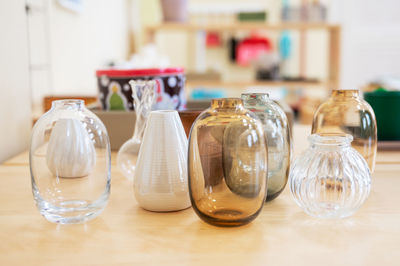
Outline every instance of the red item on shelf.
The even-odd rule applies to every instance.
[[[264,52],[268,52],[272,50],[272,45],[270,40],[266,38],[253,36],[245,39],[239,43],[239,44],[236,51],[236,59],[238,64],[241,65],[245,66],[249,64],[252,60],[257,59],[260,54]]]
[[[208,32],[206,36],[206,46],[210,48],[213,47],[217,47],[221,45],[221,39],[219,34],[214,32]]]

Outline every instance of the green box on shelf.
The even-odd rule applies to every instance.
[[[238,13],[238,20],[242,22],[265,22],[267,18],[267,13],[265,12],[242,12]]]

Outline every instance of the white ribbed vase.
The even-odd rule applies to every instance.
[[[368,197],[370,191],[371,179],[369,168],[367,163],[360,153],[351,147],[352,135],[323,135],[313,134],[308,138],[311,143],[310,147],[299,156],[291,165],[289,177],[289,183],[291,192],[297,204],[309,215],[322,218],[340,218],[349,216],[355,213]]]
[[[187,163],[187,153],[188,143],[182,123],[176,111],[152,111],[149,116],[144,134],[143,141],[139,153],[134,176],[134,193],[137,201],[141,207],[147,210],[161,212],[182,210],[191,206],[188,190]]]

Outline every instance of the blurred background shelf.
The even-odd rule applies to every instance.
[[[271,24],[256,22],[241,22],[233,23],[211,24],[200,24],[172,23],[168,22],[163,24],[151,25],[146,28],[147,32],[150,33],[163,30],[164,31],[206,31],[221,32],[230,31],[253,30],[279,30],[277,31],[286,30],[326,30],[333,31],[340,30],[340,26],[338,25],[323,23],[307,23],[303,22],[295,23],[287,23]]]
[[[145,35],[148,41],[161,44],[165,38],[160,39],[158,35],[169,34],[186,34],[191,37],[179,45],[183,46],[182,53],[186,53],[192,67],[189,68],[190,71],[200,73],[207,70],[215,64],[216,59],[209,55],[213,53],[212,49],[204,47],[204,36],[209,33],[221,34],[225,38],[224,45],[225,49],[229,38],[233,37],[241,33],[249,34],[258,33],[261,37],[266,31],[272,38],[276,50],[279,45],[276,39],[279,34],[286,31],[295,32],[299,35],[298,46],[298,75],[296,78],[303,81],[285,81],[265,80],[243,81],[236,81],[240,78],[232,79],[235,73],[230,73],[228,79],[226,74],[228,68],[236,73],[241,72],[237,70],[242,68],[244,72],[254,71],[254,66],[243,66],[227,62],[219,64],[225,66],[222,74],[220,73],[222,81],[208,80],[204,78],[200,79],[192,80],[188,77],[186,84],[189,90],[196,88],[224,88],[233,95],[237,92],[229,91],[229,89],[241,89],[252,86],[277,87],[283,87],[291,90],[305,88],[321,89],[327,92],[331,89],[338,88],[340,79],[339,73],[341,46],[341,27],[336,24],[331,24],[323,22],[296,22],[269,23],[261,22],[224,22],[219,24],[215,23],[179,23],[163,22],[165,23],[150,25],[144,28]],[[307,33],[317,31],[322,31],[327,37],[327,42],[323,43],[324,55],[320,60],[326,63],[326,76],[317,78],[320,81],[307,81],[315,78],[307,76],[307,68],[308,62],[313,61],[313,52],[308,46],[312,44],[307,41]]]
[[[278,87],[283,87],[291,89],[300,88],[298,87],[304,88],[302,87],[312,88],[329,87],[330,82],[310,81],[243,81],[245,82],[239,81],[224,81],[202,80],[186,80],[186,87],[217,87],[224,88],[222,87],[237,88],[235,87],[241,88],[255,86]]]

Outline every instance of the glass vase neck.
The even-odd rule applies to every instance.
[[[359,90],[333,90],[332,93],[332,97],[359,97]]]
[[[252,99],[257,100],[268,101],[270,100],[269,95],[268,93],[243,93],[242,95],[242,99],[245,101],[251,100]]]
[[[221,98],[219,99],[212,99],[211,104],[211,108],[214,109],[222,109],[235,110],[244,109],[243,103],[242,99],[238,98]]]
[[[85,105],[83,100],[77,99],[67,99],[65,100],[56,100],[52,102],[52,108],[63,109],[74,109],[78,110],[83,108]]]
[[[309,142],[314,146],[325,147],[329,148],[340,147],[350,147],[352,140],[353,142],[353,138],[351,135],[347,134],[313,134],[308,137]]]
[[[135,127],[133,137],[132,136],[133,141],[140,144],[142,140],[147,119],[151,111],[152,106],[155,98],[156,84],[155,80],[148,80],[144,81],[138,80],[131,80],[129,83],[131,87],[136,117]]]

